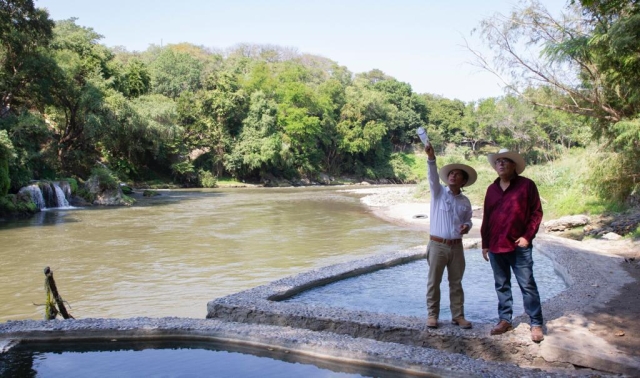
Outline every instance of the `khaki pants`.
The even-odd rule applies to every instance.
[[[466,265],[462,243],[450,246],[443,243],[430,241],[427,248],[427,259],[429,266],[427,289],[427,308],[429,317],[439,318],[441,293],[440,286],[445,267],[447,268],[450,294],[450,308],[453,319],[464,316],[464,293],[461,283]]]

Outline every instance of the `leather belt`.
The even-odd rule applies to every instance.
[[[435,236],[430,236],[430,240],[448,245],[449,246],[455,245],[461,243],[462,241],[462,239],[446,239]]]

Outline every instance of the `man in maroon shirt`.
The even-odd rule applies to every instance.
[[[487,189],[485,198],[481,230],[483,259],[490,261],[494,275],[495,287],[499,302],[498,308],[499,322],[491,331],[491,335],[500,335],[512,329],[513,299],[511,289],[511,271],[512,269],[522,292],[525,311],[530,316],[531,338],[535,343],[544,340],[542,327],[543,321],[540,297],[533,273],[532,242],[538,231],[543,215],[539,194],[535,182],[519,175],[525,170],[525,161],[519,154],[503,149],[496,154],[490,154],[487,158],[499,176]]]

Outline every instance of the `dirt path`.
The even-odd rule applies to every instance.
[[[589,240],[581,242],[593,250],[597,250],[613,256],[619,256],[625,259],[620,265],[620,269],[625,270],[630,276],[634,278],[635,282],[624,285],[616,296],[612,297],[604,307],[585,313],[586,318],[590,321],[589,331],[605,340],[624,352],[640,358],[640,243],[627,240],[614,241],[602,240]]]

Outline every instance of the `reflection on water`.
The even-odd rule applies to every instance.
[[[410,316],[426,317],[426,286],[428,267],[426,259],[416,261],[343,280],[306,291],[286,301],[351,309],[365,311]],[[463,286],[465,294],[465,315],[468,320],[489,323],[498,322],[497,308],[498,301],[494,288],[493,275],[490,264],[483,259],[480,250],[465,250],[466,268],[463,280]],[[566,284],[554,270],[552,261],[542,254],[534,252],[534,273],[542,301],[553,297],[567,288]],[[451,318],[447,273],[445,269],[441,287],[440,319],[447,320]],[[512,284],[514,317],[524,313],[522,295],[515,278],[512,276]]]
[[[156,342],[151,344],[114,342],[110,343],[68,343],[20,345],[12,349],[8,353],[0,354],[0,377],[26,377],[30,376],[45,377],[149,377],[267,377],[391,377],[395,375],[383,370],[336,363],[253,347],[226,345],[190,341],[189,343],[178,343]]]
[[[147,198],[137,195],[138,203],[131,207],[93,207],[68,210],[48,210],[26,220],[0,223],[0,321],[12,319],[43,319],[44,308],[35,305],[45,303],[43,268],[51,266],[59,292],[69,305],[67,309],[76,318],[103,317],[124,318],[140,316],[157,317],[171,316],[205,318],[207,301],[285,277],[328,265],[426,244],[426,236],[377,219],[361,204],[358,195],[340,192],[337,188],[260,188],[256,189],[219,189],[195,191],[163,191],[161,197]]]

